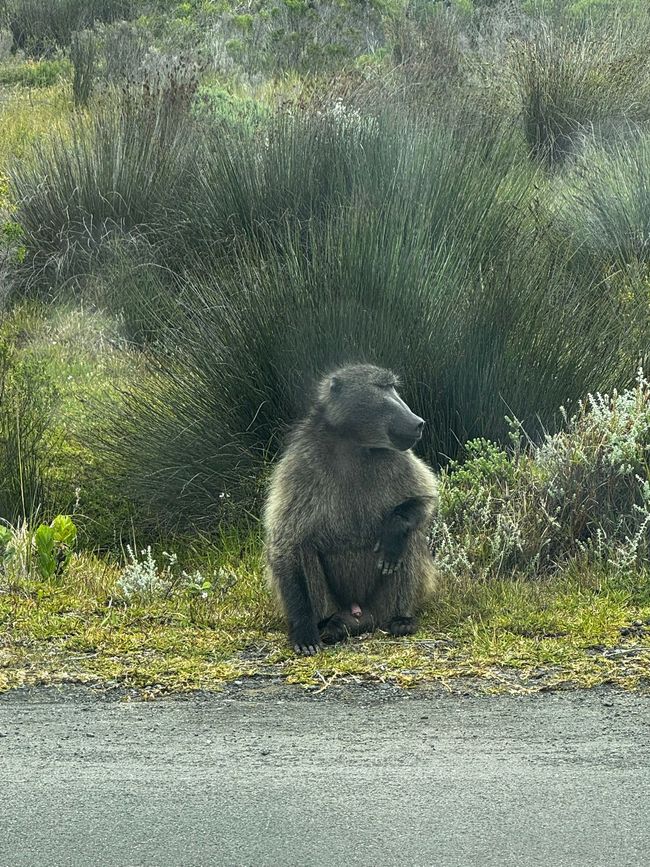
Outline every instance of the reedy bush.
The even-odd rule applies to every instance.
[[[18,360],[10,342],[3,335],[0,339],[0,518],[14,527],[50,506],[52,464],[49,437],[50,415],[56,396],[43,366],[32,360]]]
[[[33,56],[44,56],[69,45],[74,32],[92,27],[98,22],[109,22],[130,17],[133,7],[132,0],[3,0],[0,10],[0,15],[13,35],[14,46]]]
[[[607,261],[621,268],[628,268],[637,263],[650,264],[650,134],[630,130],[629,140],[606,149],[594,142],[578,161],[560,189],[560,213],[565,224],[590,251],[595,256],[600,255]]]
[[[525,206],[532,178],[527,162],[519,163],[504,133],[467,136],[442,127],[372,125],[350,136],[363,136],[364,148],[338,143],[340,158],[317,165],[318,171],[337,171],[325,196],[315,194],[319,177],[309,185],[279,183],[268,192],[257,174],[244,189],[233,179],[230,194],[239,194],[238,231],[232,231],[226,266],[221,249],[170,288],[150,269],[145,293],[156,298],[153,310],[140,295],[142,315],[156,321],[160,295],[169,292],[176,308],[170,323],[168,306],[157,328],[159,345],[153,349],[152,374],[145,386],[126,389],[121,401],[98,407],[99,441],[95,447],[116,488],[125,491],[141,520],[160,526],[229,519],[224,506],[257,509],[267,460],[276,452],[285,427],[303,413],[312,382],[327,368],[356,359],[391,366],[403,375],[406,398],[429,423],[422,451],[436,465],[458,454],[460,444],[478,435],[501,440],[509,434],[505,416],[514,413],[532,429],[553,425],[559,404],[580,399],[595,384],[605,389],[629,377],[629,359],[640,352],[624,316],[612,316],[617,302],[601,284],[601,271],[571,267],[575,250],[551,234]],[[313,162],[310,150],[295,148],[294,178],[305,177]],[[261,192],[281,207],[254,209]],[[137,298],[139,277],[124,286]],[[229,203],[213,222],[235,211]],[[291,160],[277,160],[285,174]]]
[[[88,105],[93,90],[97,68],[97,48],[95,38],[91,31],[83,31],[74,33],[71,41],[70,54],[73,70],[73,81],[72,85],[74,104],[79,107]]]
[[[187,161],[193,153],[192,126],[185,111],[167,99],[167,94],[155,94],[146,100],[127,92],[117,105],[109,103],[93,112],[91,116],[75,115],[68,130],[55,132],[49,139],[36,143],[30,157],[11,167],[11,181],[17,202],[15,218],[22,228],[26,248],[25,273],[27,280],[51,285],[87,273],[94,258],[111,239],[135,229],[167,226],[176,209],[177,193],[185,184]]]
[[[557,165],[576,153],[581,140],[595,129],[603,137],[612,137],[624,124],[648,121],[647,97],[650,92],[650,62],[646,48],[650,19],[645,15],[634,19],[634,30],[630,29],[632,20],[614,15],[595,26],[586,19],[558,23],[541,20],[531,37],[516,44],[511,66],[521,103],[524,134],[532,155],[550,167]]]

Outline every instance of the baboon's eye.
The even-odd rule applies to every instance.
[[[330,382],[330,392],[333,394],[339,394],[342,390],[343,384],[340,378],[333,376]]]

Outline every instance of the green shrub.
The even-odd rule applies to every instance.
[[[95,30],[100,50],[102,69],[102,78],[107,82],[113,85],[124,86],[124,84],[139,79],[149,51],[154,41],[153,35],[143,26],[139,22],[125,21],[118,21],[112,24],[98,26]]]
[[[24,63],[11,62],[0,65],[0,84],[7,85],[21,85],[25,87],[46,88],[57,84],[60,80],[69,78],[70,72],[70,64],[66,59],[52,60],[28,61]]]
[[[190,279],[180,279],[172,289],[177,310],[172,321],[159,323],[160,341],[146,386],[127,389],[121,401],[96,409],[102,436],[94,447],[116,488],[125,492],[142,522],[159,526],[231,519],[232,505],[256,510],[267,459],[275,453],[285,426],[302,414],[312,381],[328,368],[350,360],[367,360],[395,368],[404,378],[406,398],[429,423],[423,451],[437,465],[458,454],[459,445],[478,435],[501,441],[509,435],[505,415],[514,413],[532,428],[554,423],[558,404],[577,400],[591,389],[625,381],[638,348],[624,316],[613,316],[617,301],[602,287],[599,269],[572,268],[575,251],[553,235],[546,239],[524,206],[531,177],[513,158],[507,135],[457,135],[454,131],[406,125],[393,129],[386,121],[377,137],[362,129],[363,148],[337,146],[336,158],[315,165],[308,147],[289,152],[292,158],[271,163],[286,173],[284,183],[271,184],[254,174],[244,190],[236,181],[215,205],[238,220],[226,266],[220,250]],[[143,316],[157,318],[142,297]],[[235,193],[246,206],[233,208]],[[160,279],[155,293],[169,290]]]
[[[235,9],[207,15],[213,38],[217,42],[218,63],[225,72],[234,67],[248,75],[260,72],[271,75],[278,75],[293,70],[301,72],[316,71],[320,73],[337,68],[352,58],[365,53],[383,41],[382,3],[331,3],[324,0],[273,0],[273,2],[258,2],[247,8],[243,16]]]
[[[535,576],[557,569],[575,558],[596,561],[602,566],[624,572],[644,565],[650,552],[650,386],[640,373],[636,387],[611,396],[591,395],[570,418],[565,415],[564,429],[542,442],[510,453],[485,440],[468,443],[465,462],[453,465],[443,479],[440,515],[434,533],[440,567],[454,574],[495,577],[515,573]],[[521,426],[513,424],[513,439],[519,444]]]

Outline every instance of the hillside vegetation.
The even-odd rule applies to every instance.
[[[155,690],[212,686],[225,679],[268,673],[322,686],[341,676],[414,682],[472,676],[496,688],[528,689],[561,683],[647,685],[650,672],[650,389],[645,373],[650,367],[650,9],[641,0],[451,0],[251,0],[243,4],[205,0],[3,0],[0,4],[0,554],[0,685],[90,678]],[[428,423],[420,452],[442,475],[442,508],[431,533],[441,576],[439,593],[414,643],[363,639],[313,660],[291,661],[261,575],[260,509],[270,468],[320,372],[353,359],[375,362],[400,373],[404,398]]]

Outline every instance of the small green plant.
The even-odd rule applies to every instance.
[[[7,526],[0,524],[0,552],[4,553],[8,545],[11,540],[13,535],[11,529]]]
[[[3,577],[8,584],[18,585],[24,581],[38,578],[42,580],[61,579],[65,574],[77,542],[77,527],[69,515],[58,515],[49,523],[41,523],[33,530],[26,519],[16,525],[0,524],[0,560]]]
[[[77,529],[70,516],[59,515],[49,524],[42,524],[38,526],[33,535],[38,574],[44,579],[49,579],[63,575],[73,552],[77,538]]]

